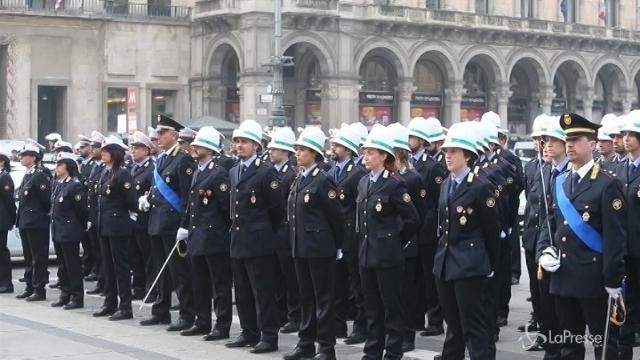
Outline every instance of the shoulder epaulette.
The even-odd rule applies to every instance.
[[[421,158],[421,159],[423,162],[427,161],[428,156],[426,155],[428,154],[424,153],[423,154]]]
[[[477,175],[480,169],[481,168],[477,165],[476,165],[473,172],[476,176]]]
[[[285,164],[281,170],[282,174],[283,173],[287,172],[289,165],[287,164]]]
[[[573,163],[569,162],[568,161],[567,166],[565,170],[571,170],[572,168],[572,164]]]
[[[314,177],[317,176],[320,171],[320,170],[317,166],[312,173],[312,177],[313,175]]]
[[[439,154],[437,158],[437,161],[440,162],[442,161],[443,155],[441,154]]]
[[[346,171],[349,172],[352,170],[353,166],[353,164],[349,164],[349,166],[348,166]]]
[[[593,167],[591,173],[590,180],[592,181],[596,179],[600,169],[600,164],[596,163]]]
[[[209,164],[208,168],[211,169],[212,169],[216,166],[215,162],[211,161]]]
[[[150,159],[146,161],[144,165],[145,168],[148,167],[152,160],[150,160]]]
[[[259,157],[257,157],[255,161],[255,163],[256,167],[260,166],[261,162],[261,158]]]
[[[383,178],[385,178],[385,179],[389,177],[389,172],[388,170],[384,170],[383,174]]]
[[[173,151],[171,155],[175,157],[182,149],[181,150],[180,146],[176,146]]]
[[[71,179],[71,177],[67,177],[65,180],[65,183],[68,183]]]
[[[472,183],[475,175],[474,173],[469,173],[467,178],[467,182],[470,183]]]

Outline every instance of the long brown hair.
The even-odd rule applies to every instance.
[[[109,148],[103,148],[103,150],[109,153],[111,157],[111,163],[112,161],[111,169],[111,173],[110,175],[113,180],[122,168],[124,164],[124,154],[125,156],[124,150]]]
[[[376,150],[383,154],[384,154],[388,155],[384,161],[384,168],[390,172],[395,173],[397,169],[396,163],[395,156],[385,151],[384,151],[377,149]]]

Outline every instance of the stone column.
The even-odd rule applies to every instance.
[[[509,99],[511,95],[510,84],[508,83],[503,83],[498,85],[496,89],[497,104],[498,108],[497,107],[497,112],[500,116],[501,120],[501,127],[505,129],[509,129],[508,124],[508,105]]]
[[[294,130],[298,127],[304,127],[306,122],[306,89],[302,88],[295,88],[295,112],[293,122]]]
[[[448,127],[455,123],[460,122],[460,110],[461,102],[463,91],[463,84],[462,80],[457,80],[451,84],[444,90],[445,97],[444,101],[445,114],[446,119],[440,119],[444,127]]]
[[[594,89],[591,87],[584,89],[582,100],[583,100],[583,105],[582,116],[589,120],[591,120],[593,112],[593,103],[595,96]]]
[[[623,109],[623,113],[629,113],[632,109],[633,100],[634,100],[633,92],[628,89],[623,89],[620,94],[622,101]]]
[[[225,109],[227,94],[227,88],[223,86],[219,80],[213,83],[209,83],[207,88],[207,92],[205,92],[205,107],[206,111],[205,114],[224,119],[226,114],[225,113]]]
[[[550,115],[551,111],[552,102],[555,97],[555,94],[553,90],[553,87],[549,86],[544,86],[546,87],[541,87],[540,92],[539,90],[538,96],[541,106],[541,111],[545,114]]]
[[[398,112],[397,110],[398,117],[396,121],[404,125],[408,124],[411,118],[410,109],[410,103],[412,95],[416,88],[413,83],[413,78],[407,78],[400,82],[398,85],[396,93],[398,94]]]
[[[361,87],[355,75],[352,77],[342,77],[337,80],[337,97],[336,101],[337,113],[337,118],[336,123],[353,123],[359,121],[358,113],[359,109],[359,94]]]
[[[240,120],[253,119],[265,126],[267,125],[270,111],[270,104],[261,104],[259,101],[259,95],[267,93],[267,87],[271,82],[271,75],[265,72],[266,73],[253,73],[249,75],[245,74],[241,74],[238,83],[240,91]]]
[[[339,128],[341,123],[351,123],[350,117],[342,117],[339,111],[339,85],[337,80],[333,79],[322,83],[322,95],[321,112],[323,128],[326,127],[325,131],[331,128]]]

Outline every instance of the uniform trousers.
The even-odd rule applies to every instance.
[[[424,282],[424,295],[426,311],[429,326],[442,326],[443,322],[443,315],[438,294],[436,283],[436,279],[433,273],[434,260],[437,244],[434,242],[421,245],[419,245],[419,267],[418,271],[421,272],[420,276],[415,280],[418,281],[423,278],[422,284]],[[424,318],[420,310],[421,307],[419,303],[417,307],[420,318],[416,326],[422,326],[424,323]],[[418,298],[420,298],[421,294],[418,294]]]
[[[129,245],[130,251],[130,263],[133,276],[132,281],[132,288],[135,293],[144,293],[149,289],[151,284],[154,279],[153,264],[150,252],[150,238],[146,230],[147,229],[135,229]]]
[[[532,319],[537,323],[540,311],[540,294],[538,282],[537,277],[537,271],[538,267],[536,263],[535,254],[526,250],[525,251],[525,259],[529,281],[529,288],[531,297],[531,301],[533,313]]]
[[[63,298],[82,299],[84,296],[84,292],[82,266],[79,250],[80,242],[55,242],[56,248],[60,250],[57,254],[58,258],[58,267],[63,270],[59,274],[59,281],[61,293],[60,297]]]
[[[364,303],[362,286],[360,276],[360,269],[358,261],[357,252],[352,253],[345,253],[344,258],[346,262],[348,271],[349,291],[351,302],[355,310],[353,323],[352,334],[356,334],[365,335],[367,323],[364,312]]]
[[[89,275],[92,271],[94,267],[94,255],[92,250],[91,243],[88,231],[84,231],[81,237],[81,242],[83,253],[81,258],[82,266],[82,272],[84,276]]]
[[[30,265],[25,270],[25,275],[26,291],[44,292],[44,288],[48,281],[49,273],[47,269],[49,249],[49,227],[41,228],[19,229],[23,250],[28,249],[28,251],[24,251],[25,262]]]
[[[416,327],[415,320],[415,316],[417,309],[416,286],[417,264],[418,257],[406,257],[405,261],[403,281],[402,291],[402,295],[406,329],[405,332],[405,340],[411,343],[415,343],[415,333]]]
[[[346,337],[348,332],[348,327],[347,323],[351,307],[349,296],[349,277],[348,266],[344,258],[337,260],[334,257],[335,266],[334,295],[335,307],[334,305],[335,321],[335,333],[336,337]]]
[[[596,298],[580,298],[560,296],[555,296],[556,314],[558,318],[559,328],[561,332],[568,331],[572,335],[584,335],[586,325],[589,329],[589,334],[593,337],[593,341],[595,359],[613,360],[618,359],[618,340],[619,328],[610,323],[607,345],[607,353],[604,358],[602,354],[606,311],[607,307],[608,297],[604,296]],[[561,342],[561,359],[566,360],[585,359],[585,350],[584,341],[572,337]],[[599,337],[599,342],[595,341]]]
[[[191,256],[190,259],[193,281],[194,310],[197,317],[195,325],[202,328],[211,330],[212,314],[212,298],[213,300],[213,309],[216,315],[216,323],[215,328],[224,334],[228,334],[231,326],[232,318],[232,278],[231,261],[229,256],[226,252],[225,254],[220,254],[197,256]]]
[[[300,298],[294,263],[289,250],[277,252],[276,260],[277,266],[276,271],[277,275],[276,278],[279,283],[278,287],[279,291],[278,299],[279,307],[284,310],[286,321],[281,321],[281,323],[290,322],[298,324],[300,323]]]
[[[106,236],[100,236],[102,260],[102,269],[104,281],[104,290],[105,298],[103,307],[114,310],[118,309],[122,311],[131,311],[131,284],[129,258],[129,236],[116,236],[112,237]]]
[[[513,231],[511,235],[507,235],[506,238],[500,239],[500,251],[497,268],[495,272],[496,279],[498,283],[498,296],[496,300],[497,302],[497,316],[507,318],[509,314],[509,304],[511,297],[511,274],[512,276],[511,266],[512,248],[514,244],[511,236],[518,236],[517,232]],[[496,326],[496,332],[499,333],[499,328]]]
[[[548,339],[560,334],[558,320],[556,313],[555,295],[549,293],[550,283],[551,273],[550,273],[543,270],[542,279],[537,281],[539,292],[539,307],[540,311],[538,316],[538,320],[540,328],[540,333],[544,335]],[[544,360],[555,360],[560,359],[560,343],[547,341],[542,345],[545,351]]]
[[[96,228],[95,223],[87,232],[89,239],[90,246],[92,254],[94,258],[93,266],[92,271],[97,277],[97,287],[102,289],[104,281],[102,271],[102,262],[101,247],[101,243],[97,228]]]
[[[363,289],[365,314],[367,321],[367,338],[364,348],[363,360],[381,359],[385,350],[384,360],[402,359],[402,345],[405,326],[403,308],[403,302],[401,298],[403,283],[403,265],[385,268],[367,268],[361,267],[361,278]]]
[[[626,272],[627,276],[625,284],[626,288],[626,320],[620,329],[619,348],[621,360],[633,359],[633,345],[635,341],[635,335],[640,324],[640,310],[638,307],[640,299],[640,257],[632,256],[627,256],[625,259]]]
[[[158,282],[158,295],[152,307],[152,315],[165,318],[170,316],[171,299],[172,290],[175,290],[179,301],[179,317],[188,322],[193,322],[194,318],[192,282],[190,264],[188,259],[178,256],[177,253],[172,255],[167,266],[169,271],[167,275],[166,270],[161,276]],[[155,267],[154,274],[158,274],[162,266],[174,247],[176,240],[174,235],[151,236],[150,243],[150,248],[154,266]]]
[[[235,294],[236,306],[243,335],[273,345],[278,345],[278,330],[277,311],[275,301],[275,283],[274,255],[239,259],[232,259],[232,264]]]
[[[486,294],[487,278],[481,276],[449,281],[436,279],[440,301],[445,320],[447,324],[446,335],[443,347],[442,358],[448,360],[461,360],[465,358],[465,346],[468,351],[471,360],[483,360],[495,358],[489,347],[489,338],[485,305],[487,301],[478,301],[480,294]]]
[[[10,252],[7,246],[8,231],[4,230],[0,232],[0,287],[5,287],[13,290]]]
[[[317,353],[322,353],[335,356],[334,348],[336,341],[334,329],[335,321],[335,284],[336,260],[333,256],[326,258],[295,258],[294,263],[300,291],[301,317],[298,347],[302,349],[314,349],[314,342],[318,341],[319,345]]]

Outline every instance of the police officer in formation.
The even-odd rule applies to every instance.
[[[284,215],[276,231],[276,279],[278,283],[278,292],[277,296],[282,326],[279,331],[282,333],[291,333],[299,331],[300,321],[300,298],[298,284],[291,249],[289,226],[289,219]],[[286,202],[288,198],[298,171],[292,156],[295,152],[295,134],[291,128],[276,128],[270,135],[271,140],[267,147],[271,162],[278,172],[283,193],[283,210],[286,210]]]
[[[62,152],[57,155],[55,187],[52,194],[51,205],[51,240],[60,248],[56,253],[58,262],[60,295],[59,300],[51,304],[52,307],[62,307],[66,310],[82,308],[84,304],[84,288],[80,254],[80,242],[83,237],[77,235],[85,232],[87,220],[87,207],[86,196],[83,186],[78,178],[79,173],[74,154],[67,152]]]
[[[87,163],[83,169],[85,175],[84,184],[87,190],[88,213],[87,234],[91,248],[91,252],[94,260],[92,272],[84,279],[87,281],[96,281],[96,285],[94,289],[87,291],[87,294],[101,294],[103,290],[102,258],[101,254],[98,228],[93,225],[97,224],[98,204],[97,188],[104,169],[101,158],[101,147],[105,139],[104,135],[97,131],[91,133],[91,160]]]
[[[14,227],[16,218],[16,208],[14,196],[14,183],[10,175],[11,167],[10,156],[0,152],[0,294],[9,293],[13,293],[14,289],[12,281],[11,256],[7,244],[8,231]]]

